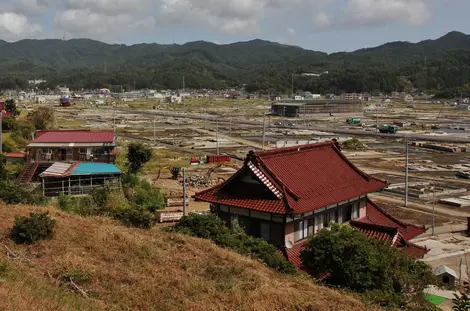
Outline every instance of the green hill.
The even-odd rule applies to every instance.
[[[470,72],[467,60],[470,52],[470,36],[459,32],[451,32],[441,38],[414,43],[404,42],[391,42],[380,46],[355,51],[329,54],[257,39],[251,41],[220,45],[203,41],[190,42],[182,45],[143,44],[129,45],[108,44],[88,39],[58,40],[22,40],[11,44],[0,40],[0,70],[5,73],[0,80],[0,88],[27,88],[25,80],[41,77],[51,82],[46,87],[53,87],[58,84],[66,84],[73,88],[96,88],[107,86],[115,90],[132,88],[135,80],[137,88],[182,88],[182,79],[185,75],[186,88],[221,88],[246,84],[249,91],[285,91],[290,89],[291,77],[295,74],[295,88],[319,92],[401,91],[411,86],[436,92],[457,90],[470,82]],[[321,73],[326,71],[330,74],[315,78],[300,77],[300,73]]]

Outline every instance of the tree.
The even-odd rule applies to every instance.
[[[12,117],[5,117],[2,121],[2,130],[7,131],[12,130],[14,127],[16,122],[14,118]]]
[[[130,173],[137,173],[145,163],[149,161],[152,157],[152,150],[147,146],[142,143],[130,143],[128,146],[128,150],[127,157],[129,164],[129,169]]]
[[[36,130],[44,130],[51,129],[53,126],[55,115],[53,108],[48,106],[42,106],[37,108],[33,111],[28,114],[27,119],[31,122],[32,122]]]
[[[7,180],[9,176],[6,166],[5,162],[6,162],[5,156],[1,154],[0,155],[0,180]]]
[[[303,264],[308,273],[316,278],[328,272],[330,276],[325,280],[327,284],[344,288],[364,294],[367,299],[385,306],[402,308],[414,300],[420,300],[422,291],[427,285],[435,283],[435,278],[429,266],[422,262],[413,260],[400,251],[380,241],[368,239],[363,233],[348,226],[333,225],[330,229],[324,229],[305,243],[305,247],[301,254]]]
[[[5,109],[7,112],[11,112],[13,117],[16,118],[20,113],[20,111],[18,111],[15,101],[13,99],[9,99],[5,101]]]

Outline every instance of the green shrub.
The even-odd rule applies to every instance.
[[[123,225],[146,229],[150,228],[154,225],[155,221],[154,214],[145,209],[135,206],[131,207],[120,210],[116,212],[114,217],[120,221]]]
[[[343,148],[349,150],[362,150],[366,148],[366,147],[361,141],[356,138],[352,138],[343,142]]]
[[[52,237],[56,221],[52,219],[48,216],[48,211],[43,213],[30,213],[30,217],[22,216],[16,216],[15,218],[14,225],[11,231],[11,237],[14,242],[18,244],[31,244],[36,242],[40,240],[47,239]]]
[[[270,267],[286,274],[293,274],[297,271],[294,265],[279,254],[277,248],[260,238],[255,238],[246,234],[242,229],[238,227],[233,231],[228,228],[220,218],[213,214],[201,215],[192,213],[188,216],[183,217],[175,227],[176,231],[182,233],[202,238],[210,239],[218,245],[230,248],[239,253],[245,255],[258,259]]]
[[[0,182],[0,200],[1,200],[8,204],[22,204],[41,205],[45,205],[48,201],[47,197],[43,196],[39,191],[35,190],[30,190],[26,188],[22,185],[20,185],[8,180],[4,180]]]
[[[126,191],[129,202],[139,206],[148,211],[154,213],[156,210],[163,209],[165,206],[164,196],[159,189],[154,187],[147,181],[143,180],[138,183],[131,191]]]
[[[370,301],[386,307],[397,307],[401,308],[420,298],[421,293],[427,286],[435,283],[435,278],[430,267],[426,263],[409,258],[406,254],[377,240],[371,240],[359,231],[348,226],[342,226],[335,224],[331,228],[322,230],[304,244],[304,249],[301,253],[301,258],[303,265],[308,273],[316,277],[328,272],[332,275],[324,281],[330,285],[348,289],[360,293],[365,293],[364,297]]]

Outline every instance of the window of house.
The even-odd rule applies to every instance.
[[[260,226],[260,237],[269,242],[270,240],[270,230],[271,232],[270,224],[268,223],[261,223]]]
[[[311,218],[309,219],[308,220],[308,236],[310,236],[314,235],[315,231],[315,218]]]
[[[314,219],[315,224],[314,227],[314,233],[316,233],[323,228],[323,214],[318,214],[320,215],[316,215]]]
[[[332,223],[337,223],[338,221],[338,211],[339,210],[335,209],[328,212],[328,225],[330,225]]]
[[[353,205],[352,210],[351,218],[354,219],[360,218],[358,217],[360,216],[359,209],[359,203],[358,205],[357,203]]]
[[[294,222],[294,240],[296,241],[301,240],[307,238],[308,234],[307,221],[303,220],[299,220],[299,221]]]
[[[352,205],[348,205],[344,207],[343,208],[343,212],[342,214],[343,218],[343,222],[347,222],[351,220],[352,218],[352,211],[353,207]]]

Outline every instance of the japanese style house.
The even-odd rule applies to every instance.
[[[215,213],[230,226],[237,222],[250,235],[262,238],[279,248],[288,259],[300,266],[299,254],[306,239],[331,223],[347,224],[356,227],[368,236],[377,238],[390,243],[393,247],[414,248],[408,252],[416,257],[422,253],[417,246],[411,245],[408,240],[424,232],[424,227],[419,227],[399,221],[387,213],[367,198],[368,193],[380,191],[386,187],[388,183],[368,175],[352,164],[332,142],[322,143],[284,148],[256,153],[252,151],[248,154],[243,167],[225,182],[195,195],[195,199],[211,203],[211,211]]]
[[[33,140],[27,147],[26,166],[19,178],[19,182],[28,182],[35,178],[55,162],[85,162],[114,163],[117,155],[115,132],[109,131],[68,130],[55,130],[53,131],[37,131]]]

